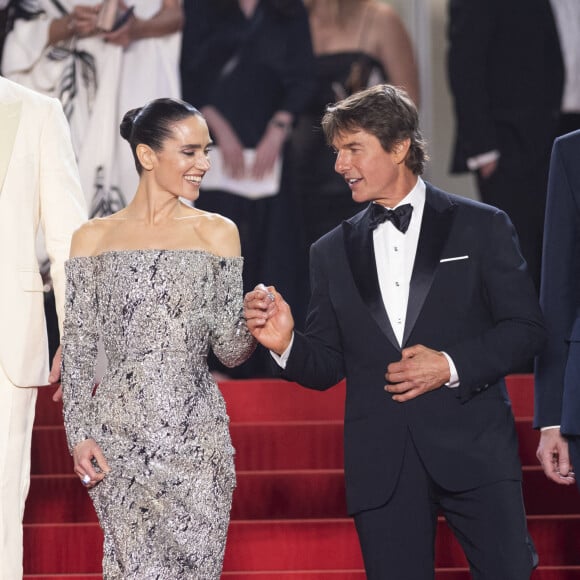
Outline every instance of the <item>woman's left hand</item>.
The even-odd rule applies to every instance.
[[[74,471],[79,477],[83,485],[90,489],[96,485],[110,472],[110,468],[104,456],[100,447],[94,439],[90,438],[77,444],[73,449]],[[95,462],[99,469],[95,469]]]

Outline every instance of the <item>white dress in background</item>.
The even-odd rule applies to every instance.
[[[4,76],[40,92],[60,99],[70,122],[74,148],[77,156],[83,190],[86,196],[91,217],[113,213],[128,203],[136,190],[138,179],[130,149],[119,135],[119,125],[125,112],[158,97],[180,97],[179,60],[181,33],[135,41],[127,49],[104,42],[100,37],[70,40],[53,47],[46,47],[50,21],[63,15],[53,0],[38,0],[38,5],[44,14],[31,20],[17,20],[5,43],[2,62],[2,70]],[[161,0],[134,0],[135,15],[142,19],[150,18],[158,12],[161,6]],[[78,1],[60,0],[60,5],[69,12]]]

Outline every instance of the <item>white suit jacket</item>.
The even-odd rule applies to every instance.
[[[0,77],[0,365],[12,383],[21,387],[46,384],[49,370],[48,344],[44,312],[43,285],[38,266],[35,247],[38,227],[42,227],[51,269],[58,315],[61,332],[64,307],[64,263],[69,254],[72,233],[86,220],[87,214],[71,140],[68,124],[59,101],[42,95]]]

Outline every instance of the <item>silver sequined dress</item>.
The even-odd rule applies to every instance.
[[[199,250],[136,250],[107,252],[97,256],[73,258],[66,263],[67,282],[62,375],[65,423],[70,450],[85,438],[94,438],[101,448],[112,471],[90,493],[105,535],[103,569],[105,580],[130,579],[136,580],[219,579],[221,572],[235,476],[229,425],[224,400],[206,365],[210,347],[222,362],[230,367],[247,360],[255,346],[242,317],[242,258],[221,258]],[[108,368],[92,397],[98,337],[104,342]]]

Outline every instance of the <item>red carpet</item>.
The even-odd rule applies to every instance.
[[[314,392],[283,381],[226,381],[220,385],[228,406],[233,441],[237,451],[238,486],[235,493],[223,578],[230,580],[364,580],[361,557],[352,521],[346,517],[342,465],[342,422],[344,385],[323,393]],[[25,517],[25,580],[86,580],[99,578],[102,536],[91,504],[86,492],[72,472],[72,462],[66,448],[60,406],[50,402],[51,388],[39,393],[32,454],[32,482]],[[533,576],[534,580],[580,580],[580,497],[575,488],[558,487],[547,480],[537,465],[535,452],[538,436],[530,427],[533,408],[533,388],[531,376],[510,376],[509,387],[517,420],[524,474],[524,494],[529,517],[529,527],[540,555],[540,568]],[[437,543],[437,580],[468,580],[466,560],[445,523],[441,520]]]

